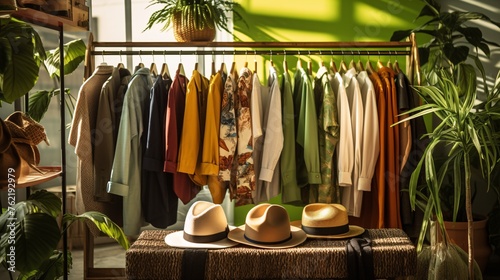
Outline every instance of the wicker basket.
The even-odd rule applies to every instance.
[[[176,13],[173,18],[173,25],[174,35],[175,39],[179,42],[192,42],[197,41],[210,42],[214,40],[216,32],[217,31],[213,28],[206,27],[200,30],[196,28],[193,21],[188,21],[186,25],[183,22],[181,13]]]

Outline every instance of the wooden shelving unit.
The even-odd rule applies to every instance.
[[[44,12],[28,8],[18,8],[18,10],[12,13],[11,16],[24,21],[32,23],[36,25],[52,29],[58,29],[59,26],[63,26],[65,31],[88,31],[87,27],[78,26],[78,21],[65,17],[52,15]]]
[[[19,178],[19,180],[16,185],[16,188],[23,188],[30,187],[44,183],[54,179],[61,175],[62,169],[60,166],[37,166],[43,173],[37,171],[32,169],[28,176]]]
[[[66,177],[66,137],[64,133],[66,129],[65,110],[65,96],[63,93],[60,97],[60,114],[61,162],[61,166],[41,167],[43,174],[35,171],[21,181],[17,183],[17,188],[23,188],[34,186],[54,179],[60,176],[61,180],[62,214],[66,213],[67,205],[66,196],[67,192]],[[59,33],[59,48],[63,50],[64,44],[64,32],[69,31],[88,31],[88,26],[79,26],[78,19],[59,16],[28,8],[19,8],[10,15],[15,18],[37,26],[55,30]],[[67,254],[68,239],[67,232],[63,236],[63,260],[65,264],[68,263]],[[64,64],[60,63],[60,89],[62,93],[65,87],[64,80]],[[67,280],[68,276],[67,264],[65,266],[63,279]],[[60,52],[60,61],[64,61],[64,52]]]

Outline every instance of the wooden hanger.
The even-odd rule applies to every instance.
[[[166,62],[166,60],[165,51],[164,54],[162,67],[160,73],[163,79],[171,78],[171,77],[168,65]]]
[[[337,67],[333,59],[333,50],[332,52],[332,56],[330,62],[330,70],[331,70],[333,74],[336,74],[338,71]]]
[[[284,56],[283,65],[284,73],[288,73],[288,66],[286,58],[286,51],[284,51]]]
[[[166,62],[165,61],[162,65],[161,71],[160,74],[164,79],[170,78],[171,77],[168,66]]]
[[[155,78],[158,74],[158,72],[155,62],[152,62],[150,68],[150,74],[154,76]]]
[[[231,74],[235,74],[237,70],[236,67],[236,63],[237,62],[233,61],[231,67],[231,69],[229,73]]]
[[[380,69],[384,67],[384,66],[381,60],[380,59],[380,51],[379,53],[379,57],[377,63],[377,68]]]
[[[157,67],[154,61],[154,51],[153,49],[152,54],[153,60],[151,64],[149,70],[150,68],[150,74],[154,76],[155,78],[158,74],[158,72]]]
[[[394,68],[392,69],[397,73],[401,73],[402,71],[400,68],[399,64],[397,60],[396,59],[393,65]]]
[[[302,69],[302,65],[300,55],[300,50],[298,53],[297,68],[298,69]]]
[[[372,73],[376,72],[373,67],[370,60],[368,59],[366,63],[366,70],[368,74],[372,74]]]
[[[254,72],[257,72],[258,68],[257,58],[256,57],[256,51],[254,51]]]
[[[182,63],[183,62],[179,63],[178,68],[178,70],[177,70],[180,75],[181,73],[184,77],[185,75],[184,67]]]
[[[356,64],[353,59],[352,59],[349,64],[349,69],[351,69],[351,68],[356,70],[357,72]]]
[[[387,67],[391,69],[393,69],[393,66],[391,60],[391,54],[389,50],[389,59],[387,63]]]
[[[360,53],[358,50],[358,61],[356,67],[357,71],[359,72],[364,71],[363,63],[361,62]]]
[[[222,74],[227,74],[227,70],[226,65],[224,61],[222,61],[221,66],[219,72],[222,76]]]

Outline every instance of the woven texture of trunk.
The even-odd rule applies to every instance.
[[[230,248],[214,250],[208,250],[208,255],[206,260],[205,279],[307,279],[329,279],[344,278],[348,276],[346,260],[347,253],[345,249],[347,240],[322,239],[308,239],[301,245],[293,248],[283,249],[262,249],[241,245]],[[126,274],[128,279],[181,279],[181,273],[183,254],[185,250],[168,246],[163,239],[173,231],[159,230],[149,230],[141,233],[141,235],[126,253]],[[376,278],[392,278],[415,275],[417,266],[417,258],[415,248],[406,234],[401,229],[377,229],[368,231],[372,241],[374,272]]]

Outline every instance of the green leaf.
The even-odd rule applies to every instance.
[[[41,265],[40,268],[35,270],[28,273],[22,274],[18,277],[18,280],[23,279],[29,280],[42,279],[60,279],[64,274],[64,260],[62,251],[55,250],[50,258],[45,260]],[[71,251],[67,251],[68,269],[68,273],[72,265]]]
[[[79,215],[75,215],[68,213],[65,214],[63,218],[63,222],[72,222],[76,220],[81,220],[83,221],[88,220],[94,223],[100,231],[104,233],[108,236],[116,240],[124,249],[128,249],[130,245],[128,240],[122,229],[104,214],[94,211],[89,211]]]
[[[0,64],[0,90],[2,100],[11,103],[31,90],[35,84],[38,78],[39,64],[35,57],[38,53],[38,51],[43,50],[43,45],[36,31],[29,25],[12,17],[4,21],[0,30],[0,57],[2,61]]]
[[[26,202],[30,202],[38,207],[42,212],[50,215],[54,217],[58,217],[61,211],[62,204],[61,200],[58,196],[53,193],[49,192],[45,190],[40,190],[31,194]]]
[[[466,60],[468,56],[469,52],[469,48],[466,46],[461,46],[455,47],[454,44],[450,43],[446,43],[443,48],[443,51],[447,58],[455,65]]]
[[[34,120],[38,122],[42,119],[44,115],[47,111],[52,97],[53,95],[53,91],[41,90],[34,93],[33,93],[29,96],[29,100],[28,115]]]
[[[474,46],[478,46],[481,42],[483,36],[482,35],[481,29],[480,29],[476,27],[459,27],[458,26],[457,31],[463,34],[467,41]]]
[[[85,44],[82,39],[77,39],[67,43],[63,45],[64,53],[64,71],[65,75],[72,73],[80,64],[84,60],[85,56],[86,48]],[[44,63],[51,77],[60,77],[60,48],[55,49],[47,52],[47,57]]]
[[[432,7],[429,5],[425,5],[422,9],[417,17],[417,19],[424,16],[435,16],[439,15],[439,12],[440,8],[439,6],[436,10],[436,7]]]
[[[61,237],[59,227],[54,217],[44,213],[36,213],[26,215],[23,220],[18,221],[16,224],[16,239],[15,243],[16,259],[16,270],[22,272],[28,272],[33,270],[39,268],[42,263],[51,256],[53,251],[56,247]]]

